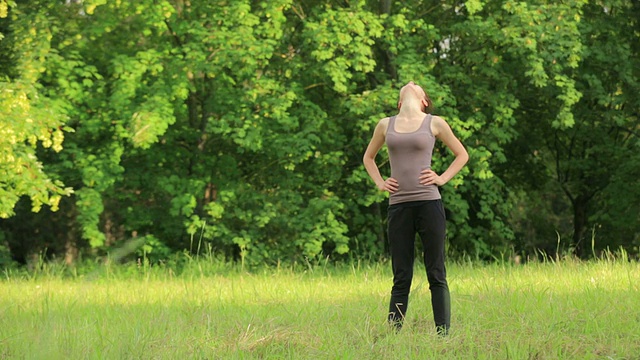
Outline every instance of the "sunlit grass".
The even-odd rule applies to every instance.
[[[636,359],[640,353],[640,267],[637,262],[604,260],[596,262],[531,263],[524,266],[453,264],[448,269],[453,304],[452,334],[444,339],[435,335],[426,276],[420,271],[416,272],[406,325],[398,335],[390,332],[384,321],[391,282],[389,264],[380,263],[345,266],[311,266],[299,269],[273,269],[250,273],[231,266],[194,261],[179,276],[166,268],[140,268],[133,272],[114,269],[69,278],[47,274],[29,277],[7,274],[0,282],[0,358],[16,359],[159,359],[199,358],[372,359],[444,358],[457,359]]]

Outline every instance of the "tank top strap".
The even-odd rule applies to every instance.
[[[396,116],[393,116],[389,118],[389,122],[388,124],[386,133],[393,132],[395,132],[395,122]]]
[[[427,114],[423,121],[421,126],[423,131],[424,130],[426,131],[430,134],[433,135],[431,131],[432,114]]]

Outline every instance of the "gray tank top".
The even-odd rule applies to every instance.
[[[420,127],[416,131],[408,133],[399,133],[395,131],[395,125],[396,115],[390,118],[386,134],[386,143],[388,148],[391,171],[391,176],[398,181],[398,190],[389,196],[389,205],[411,201],[434,200],[442,198],[436,185],[421,185],[419,181],[420,171],[431,168],[432,153],[435,143],[435,138],[431,131],[431,126],[432,115],[430,114],[424,118]]]

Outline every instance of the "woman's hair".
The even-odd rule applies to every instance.
[[[430,114],[433,112],[434,108],[433,102],[431,100],[428,94],[423,89],[425,99],[428,103],[428,105],[425,109],[424,111],[425,113]]]

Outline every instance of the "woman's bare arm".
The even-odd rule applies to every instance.
[[[385,181],[382,177],[375,162],[375,158],[378,152],[382,147],[384,145],[386,129],[388,125],[389,119],[386,118],[379,121],[374,131],[374,133],[371,139],[363,157],[363,163],[367,172],[381,191],[387,191],[391,193],[397,191],[398,187],[397,181],[393,178],[389,178]]]
[[[452,130],[445,120],[437,116],[434,116],[432,122],[434,135],[439,139],[453,152],[455,159],[450,165],[445,172],[440,175],[429,169],[422,171],[422,175],[420,177],[420,183],[424,185],[429,185],[434,184],[440,186],[444,185],[456,175],[468,161],[469,157],[465,148],[458,138],[454,134]]]

